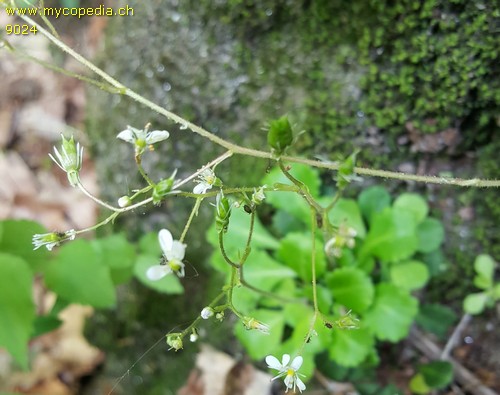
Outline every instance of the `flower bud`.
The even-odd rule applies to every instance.
[[[152,196],[154,205],[158,205],[161,201],[172,189],[172,187],[174,183],[175,177],[177,170],[175,170],[173,174],[168,179],[164,179],[160,181],[154,186]]]
[[[118,206],[122,208],[130,206],[132,203],[132,199],[131,201],[130,197],[125,195],[125,196],[120,197],[118,200]]]
[[[225,316],[223,311],[216,313],[215,317],[218,321],[222,322],[223,321]]]
[[[201,312],[201,317],[206,320],[214,315],[214,310],[210,307],[205,307]]]
[[[286,116],[282,116],[281,118],[271,121],[267,136],[268,142],[271,148],[275,150],[277,154],[281,154],[292,143],[293,139],[293,135],[292,131],[291,126]]]
[[[218,233],[226,232],[229,224],[229,220],[231,213],[231,207],[228,199],[224,195],[222,191],[216,196],[216,229]]]

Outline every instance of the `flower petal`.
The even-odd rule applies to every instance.
[[[211,185],[208,184],[204,182],[199,182],[193,189],[193,193],[198,194],[203,194],[209,189],[211,189]]]
[[[165,256],[166,256],[168,260],[175,260],[182,261],[184,258],[187,245],[182,243],[178,240],[174,240],[171,247],[170,251],[165,251]]]
[[[136,137],[133,132],[129,129],[127,129],[122,131],[117,135],[117,138],[121,139],[129,143],[135,144]]]
[[[303,362],[303,358],[302,356],[298,356],[294,358],[290,366],[295,371],[297,371],[301,366]]]
[[[290,355],[288,354],[284,354],[282,358],[282,366],[285,367],[287,366],[290,360]]]
[[[298,377],[295,378],[296,384],[297,386],[300,392],[301,392],[306,389],[306,387],[302,380]]]
[[[172,272],[172,271],[168,265],[155,265],[147,269],[146,275],[148,279],[152,281],[156,281],[159,280]]]
[[[164,130],[160,131],[158,129],[147,134],[146,141],[147,144],[152,144],[165,140],[169,138],[169,132]]]
[[[287,388],[289,389],[293,388],[295,379],[295,376],[293,375],[287,375],[284,380],[284,382]]]
[[[282,365],[277,358],[271,355],[267,355],[269,356],[266,356],[265,360],[269,368],[277,370],[282,370],[283,366]]]
[[[171,232],[166,229],[161,229],[158,234],[159,243],[163,252],[169,260],[168,255],[169,255],[173,247],[173,238]]]

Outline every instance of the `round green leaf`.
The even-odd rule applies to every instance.
[[[416,319],[417,324],[427,331],[431,332],[443,339],[445,338],[450,327],[457,321],[457,317],[453,310],[445,306],[437,304],[428,304],[422,306]]]
[[[429,278],[429,272],[427,267],[424,263],[417,261],[411,261],[393,265],[390,269],[390,276],[393,283],[400,287],[411,291],[422,287],[426,284]]]
[[[417,227],[417,231],[418,245],[417,247],[418,251],[426,253],[430,252],[436,249],[440,246],[444,239],[444,230],[443,226],[440,221],[433,218],[425,218]]]
[[[495,267],[495,263],[491,256],[484,254],[480,254],[482,255],[477,256],[475,260],[474,265],[475,270],[482,279],[484,279],[484,282],[488,284],[488,286],[482,288],[487,288],[492,284]]]
[[[423,376],[421,373],[417,373],[411,380],[409,384],[409,387],[412,392],[412,393],[421,394],[428,394],[431,390],[428,385],[427,385]]]
[[[410,327],[418,311],[418,301],[409,295],[408,292],[401,289],[392,284],[382,283],[376,286],[375,300],[371,308],[365,315],[364,322],[380,340],[388,340],[394,342],[398,341],[407,336]]]
[[[394,262],[411,257],[415,252],[417,247],[418,241],[416,234],[416,225],[414,217],[412,213],[399,208],[386,208],[382,212],[374,214],[371,227],[360,252],[360,260],[363,262],[368,256],[373,255],[386,262]]]
[[[421,365],[418,369],[421,374],[422,374],[426,384],[433,389],[440,389],[445,387],[452,381],[453,377],[453,368],[450,362],[443,361],[434,361],[425,365]]]
[[[487,294],[483,292],[479,292],[481,293],[476,293],[468,295],[464,300],[463,307],[465,312],[472,314],[478,314],[483,311],[488,298]]]
[[[332,341],[329,350],[330,357],[340,365],[350,367],[356,366],[363,362],[369,354],[374,344],[374,340],[373,336],[367,328],[361,328],[363,329],[349,330],[332,330]]]
[[[361,213],[357,203],[351,199],[344,199],[340,198],[337,202],[333,208],[329,213],[329,218],[333,225],[337,226],[346,225],[355,229],[357,233],[357,237],[364,238],[366,235],[366,229],[364,223],[362,219]]]
[[[61,249],[57,259],[48,266],[45,278],[47,286],[65,300],[76,303],[87,304],[96,307],[109,307],[114,306],[116,299],[114,284],[111,279],[110,268],[102,263],[100,254],[97,253],[88,241],[81,239],[64,245]]]
[[[327,277],[327,283],[333,295],[334,302],[341,304],[358,313],[365,311],[372,303],[374,295],[374,289],[373,284],[369,276],[364,272],[358,269],[348,267],[335,270],[334,272]]]
[[[419,223],[424,220],[428,213],[429,208],[426,202],[420,195],[413,193],[404,193],[397,198],[394,203],[394,207],[397,207],[412,213],[417,223]]]
[[[28,369],[28,341],[32,331],[32,327],[35,317],[35,307],[32,295],[32,285],[33,275],[26,261],[16,256],[4,253],[0,253],[0,338],[0,346],[5,347],[19,365],[24,369]]]
[[[278,259],[292,269],[306,282],[310,283],[312,279],[311,268],[312,244],[311,235],[304,233],[289,233],[281,240],[277,255]],[[326,261],[323,250],[322,244],[318,241],[316,241],[316,255],[315,259],[316,265],[316,274],[318,278],[322,276],[326,268]]]
[[[2,228],[0,243],[0,251],[21,257],[28,263],[34,272],[43,271],[50,257],[48,250],[44,246],[34,251],[32,243],[32,238],[34,234],[43,234],[47,232],[43,226],[34,221],[22,220],[6,220],[1,222]]]
[[[139,255],[134,266],[134,275],[139,281],[148,287],[162,293],[169,294],[182,294],[184,290],[177,276],[172,273],[159,280],[155,281],[150,280],[146,275],[147,270],[152,266],[159,264],[159,258],[149,255]]]
[[[370,222],[373,214],[381,211],[385,208],[390,206],[391,199],[390,195],[384,187],[378,186],[374,186],[369,188],[362,191],[358,198],[358,203],[362,213],[365,219]]]

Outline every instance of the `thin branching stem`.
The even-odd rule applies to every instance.
[[[228,141],[192,123],[172,112],[165,109],[130,89],[76,52],[49,31],[41,26],[28,16],[24,15],[18,16],[32,26],[36,26],[39,32],[46,37],[58,47],[98,75],[111,85],[116,88],[118,93],[129,97],[135,101],[142,104],[161,115],[182,126],[183,129],[187,129],[234,153],[249,156],[267,159],[276,159],[272,153],[243,147]],[[423,176],[391,171],[357,167],[353,169],[357,174],[398,180],[469,187],[500,187],[500,180],[486,180],[477,178],[471,179],[465,179],[431,176]],[[288,162],[301,163],[315,167],[333,170],[338,170],[339,164],[330,162],[324,162],[289,156],[282,156],[281,159]]]

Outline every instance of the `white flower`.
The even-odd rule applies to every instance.
[[[67,173],[67,176],[71,186],[75,187],[79,181],[79,171],[81,170],[83,157],[83,147],[80,147],[80,143],[75,143],[73,136],[67,141],[62,134],[61,137],[62,141],[61,148],[61,153],[55,146],[54,148],[55,158],[51,153],[49,156],[61,169]]]
[[[74,240],[76,236],[76,232],[72,229],[65,232],[55,232],[43,234],[37,234],[33,235],[32,239],[32,243],[34,246],[34,250],[44,246],[50,251],[56,246],[58,246],[61,242],[69,240]]]
[[[134,145],[135,149],[136,155],[140,155],[144,152],[146,147],[169,138],[169,132],[164,130],[160,130],[148,131],[149,124],[143,130],[137,129],[133,127],[129,126],[118,134],[116,137]]]
[[[201,317],[206,320],[214,315],[214,310],[210,307],[207,307],[203,308],[200,314]]]
[[[193,193],[198,194],[204,194],[207,190],[211,189],[215,185],[220,185],[220,180],[216,176],[214,172],[211,168],[207,168],[202,171],[195,182],[198,182],[198,185],[194,186]]]
[[[172,234],[166,229],[161,229],[158,235],[160,245],[166,261],[165,264],[155,265],[148,269],[146,275],[149,280],[156,281],[173,272],[179,277],[184,277],[185,273],[184,269],[185,265],[182,261],[184,259],[185,253],[186,245],[177,240],[173,240]]]
[[[274,369],[279,371],[278,375],[273,378],[273,380],[284,377],[285,375],[284,382],[287,388],[287,393],[290,388],[295,392],[297,387],[301,393],[307,387],[298,376],[300,375],[297,372],[300,368],[303,362],[303,358],[300,356],[295,357],[289,365],[290,359],[290,354],[284,354],[282,358],[281,364],[278,359],[272,355],[268,355],[265,360],[269,368]]]
[[[130,197],[125,195],[125,196],[120,197],[118,200],[118,206],[122,208],[130,206],[132,203],[132,199],[131,201]]]
[[[257,205],[261,204],[264,201],[265,197],[264,188],[266,188],[266,185],[262,186],[258,189],[254,188],[254,192],[252,196],[252,201]]]

